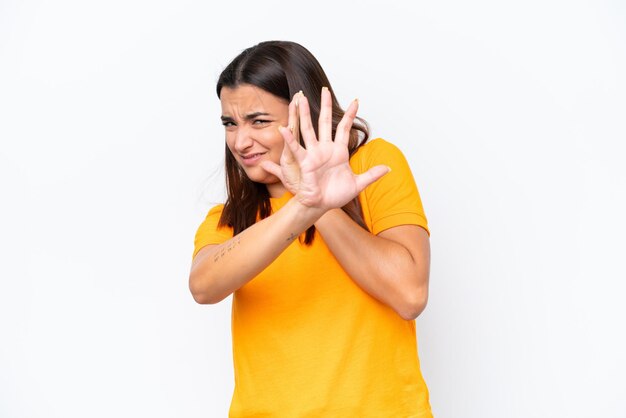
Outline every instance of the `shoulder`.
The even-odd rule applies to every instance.
[[[221,212],[222,214],[224,208],[224,204],[222,203],[223,204],[218,204],[212,207],[209,211],[206,217],[218,215],[221,216]]]
[[[354,158],[358,155],[364,156],[365,155],[371,155],[376,154],[382,152],[401,153],[400,149],[395,145],[391,142],[387,140],[380,137],[370,140],[358,148],[356,152],[353,156]]]
[[[192,259],[202,247],[211,244],[219,244],[227,240],[232,237],[233,232],[231,227],[219,227],[219,221],[224,207],[223,203],[212,207],[208,212],[206,216],[197,229],[194,240],[194,250],[192,255]]]
[[[391,166],[395,165],[394,162],[399,159],[404,163],[405,158],[402,152],[397,146],[385,139],[378,137],[367,142],[358,148],[356,152],[350,157],[350,164],[355,172],[361,172],[365,171],[370,167],[374,165],[383,164]]]
[[[205,218],[200,225],[198,229],[198,234],[205,232],[217,230],[222,228],[218,227],[219,221],[221,217],[224,208],[224,204],[219,204],[212,207],[208,212]]]
[[[420,225],[429,232],[427,221],[418,189],[408,162],[404,155],[397,146],[382,138],[376,138],[360,147],[352,157],[350,164],[354,172],[360,174],[377,165],[385,165],[391,168],[390,172],[363,190],[360,195],[360,200],[365,218],[372,233],[377,234],[389,228],[401,225]]]

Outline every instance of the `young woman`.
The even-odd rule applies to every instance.
[[[432,417],[427,386],[420,372],[414,320],[427,305],[430,257],[429,230],[420,197],[408,164],[397,147],[380,138],[368,142],[367,123],[356,116],[358,104],[356,99],[343,111],[321,66],[309,51],[294,42],[274,41],[260,43],[243,51],[224,69],[217,83],[225,135],[227,201],[212,208],[196,232],[189,286],[195,301],[204,304],[215,304],[232,294],[232,332],[235,384],[229,417]]]

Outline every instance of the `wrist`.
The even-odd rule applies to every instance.
[[[321,229],[319,228],[324,228],[331,225],[334,221],[336,219],[342,215],[346,213],[340,208],[334,208],[329,210],[324,213],[316,220],[314,224],[316,228]]]
[[[299,201],[296,197],[292,197],[285,206],[291,207],[295,214],[297,223],[304,225],[304,229],[306,229],[318,221],[327,211],[326,209],[308,206]]]

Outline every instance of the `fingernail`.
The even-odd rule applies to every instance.
[[[358,105],[359,101],[358,98],[355,98],[354,100]]]
[[[328,87],[324,86],[323,85],[322,90],[328,90]]]

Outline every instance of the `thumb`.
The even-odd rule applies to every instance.
[[[275,176],[284,184],[284,181],[282,171],[279,165],[271,161],[262,161],[259,165],[266,171]]]
[[[371,184],[385,175],[391,171],[390,167],[383,165],[379,165],[371,168],[364,173],[357,175],[355,180],[356,182],[357,189],[359,193]]]

